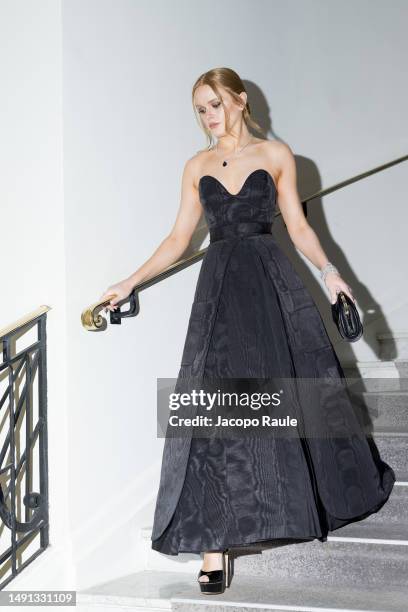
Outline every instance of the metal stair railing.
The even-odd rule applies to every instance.
[[[2,543],[0,557],[0,590],[5,586],[30,563],[49,546],[48,487],[47,395],[46,334],[46,315],[51,307],[44,305],[0,330],[0,344],[2,348],[2,360],[0,364],[0,390],[0,411],[1,421],[0,464],[0,539]],[[36,326],[37,339],[24,348],[16,350],[17,341]]]

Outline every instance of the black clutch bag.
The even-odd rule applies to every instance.
[[[342,291],[340,291],[337,297],[337,301],[333,304],[331,304],[332,316],[333,320],[337,327],[342,338],[350,342],[355,342],[362,336],[363,328],[358,311],[354,303],[348,295]]]

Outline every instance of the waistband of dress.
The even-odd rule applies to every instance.
[[[210,243],[226,238],[242,237],[260,234],[272,234],[272,222],[240,222],[238,223],[234,223],[216,226],[210,228]]]

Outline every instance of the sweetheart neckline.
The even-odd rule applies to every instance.
[[[247,183],[251,176],[258,172],[265,172],[271,180],[276,192],[277,190],[275,181],[270,172],[263,168],[257,168],[250,173],[246,178],[243,183],[241,187],[237,193],[231,193],[223,184],[218,178],[210,174],[206,174],[200,177],[199,182],[199,186],[201,185],[201,181],[205,178],[211,178],[218,183],[227,194],[231,197],[236,197],[240,195],[244,189]]]

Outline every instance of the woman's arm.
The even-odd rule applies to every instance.
[[[183,171],[181,187],[181,199],[178,212],[172,229],[149,258],[134,272],[130,276],[108,288],[102,295],[100,300],[105,300],[109,294],[117,294],[104,309],[114,310],[117,303],[127,297],[136,285],[156,275],[180,259],[190,242],[193,234],[202,214],[202,206],[199,199],[198,190],[195,184],[195,175],[197,171],[197,155],[187,161]]]
[[[304,214],[297,189],[295,159],[290,147],[284,143],[275,143],[274,158],[274,164],[280,171],[277,184],[279,206],[290,237],[296,248],[301,251],[320,271],[329,261],[314,230],[309,224]],[[336,302],[338,291],[343,291],[355,302],[351,289],[338,273],[330,272],[325,276],[325,283],[330,294],[331,303]]]

